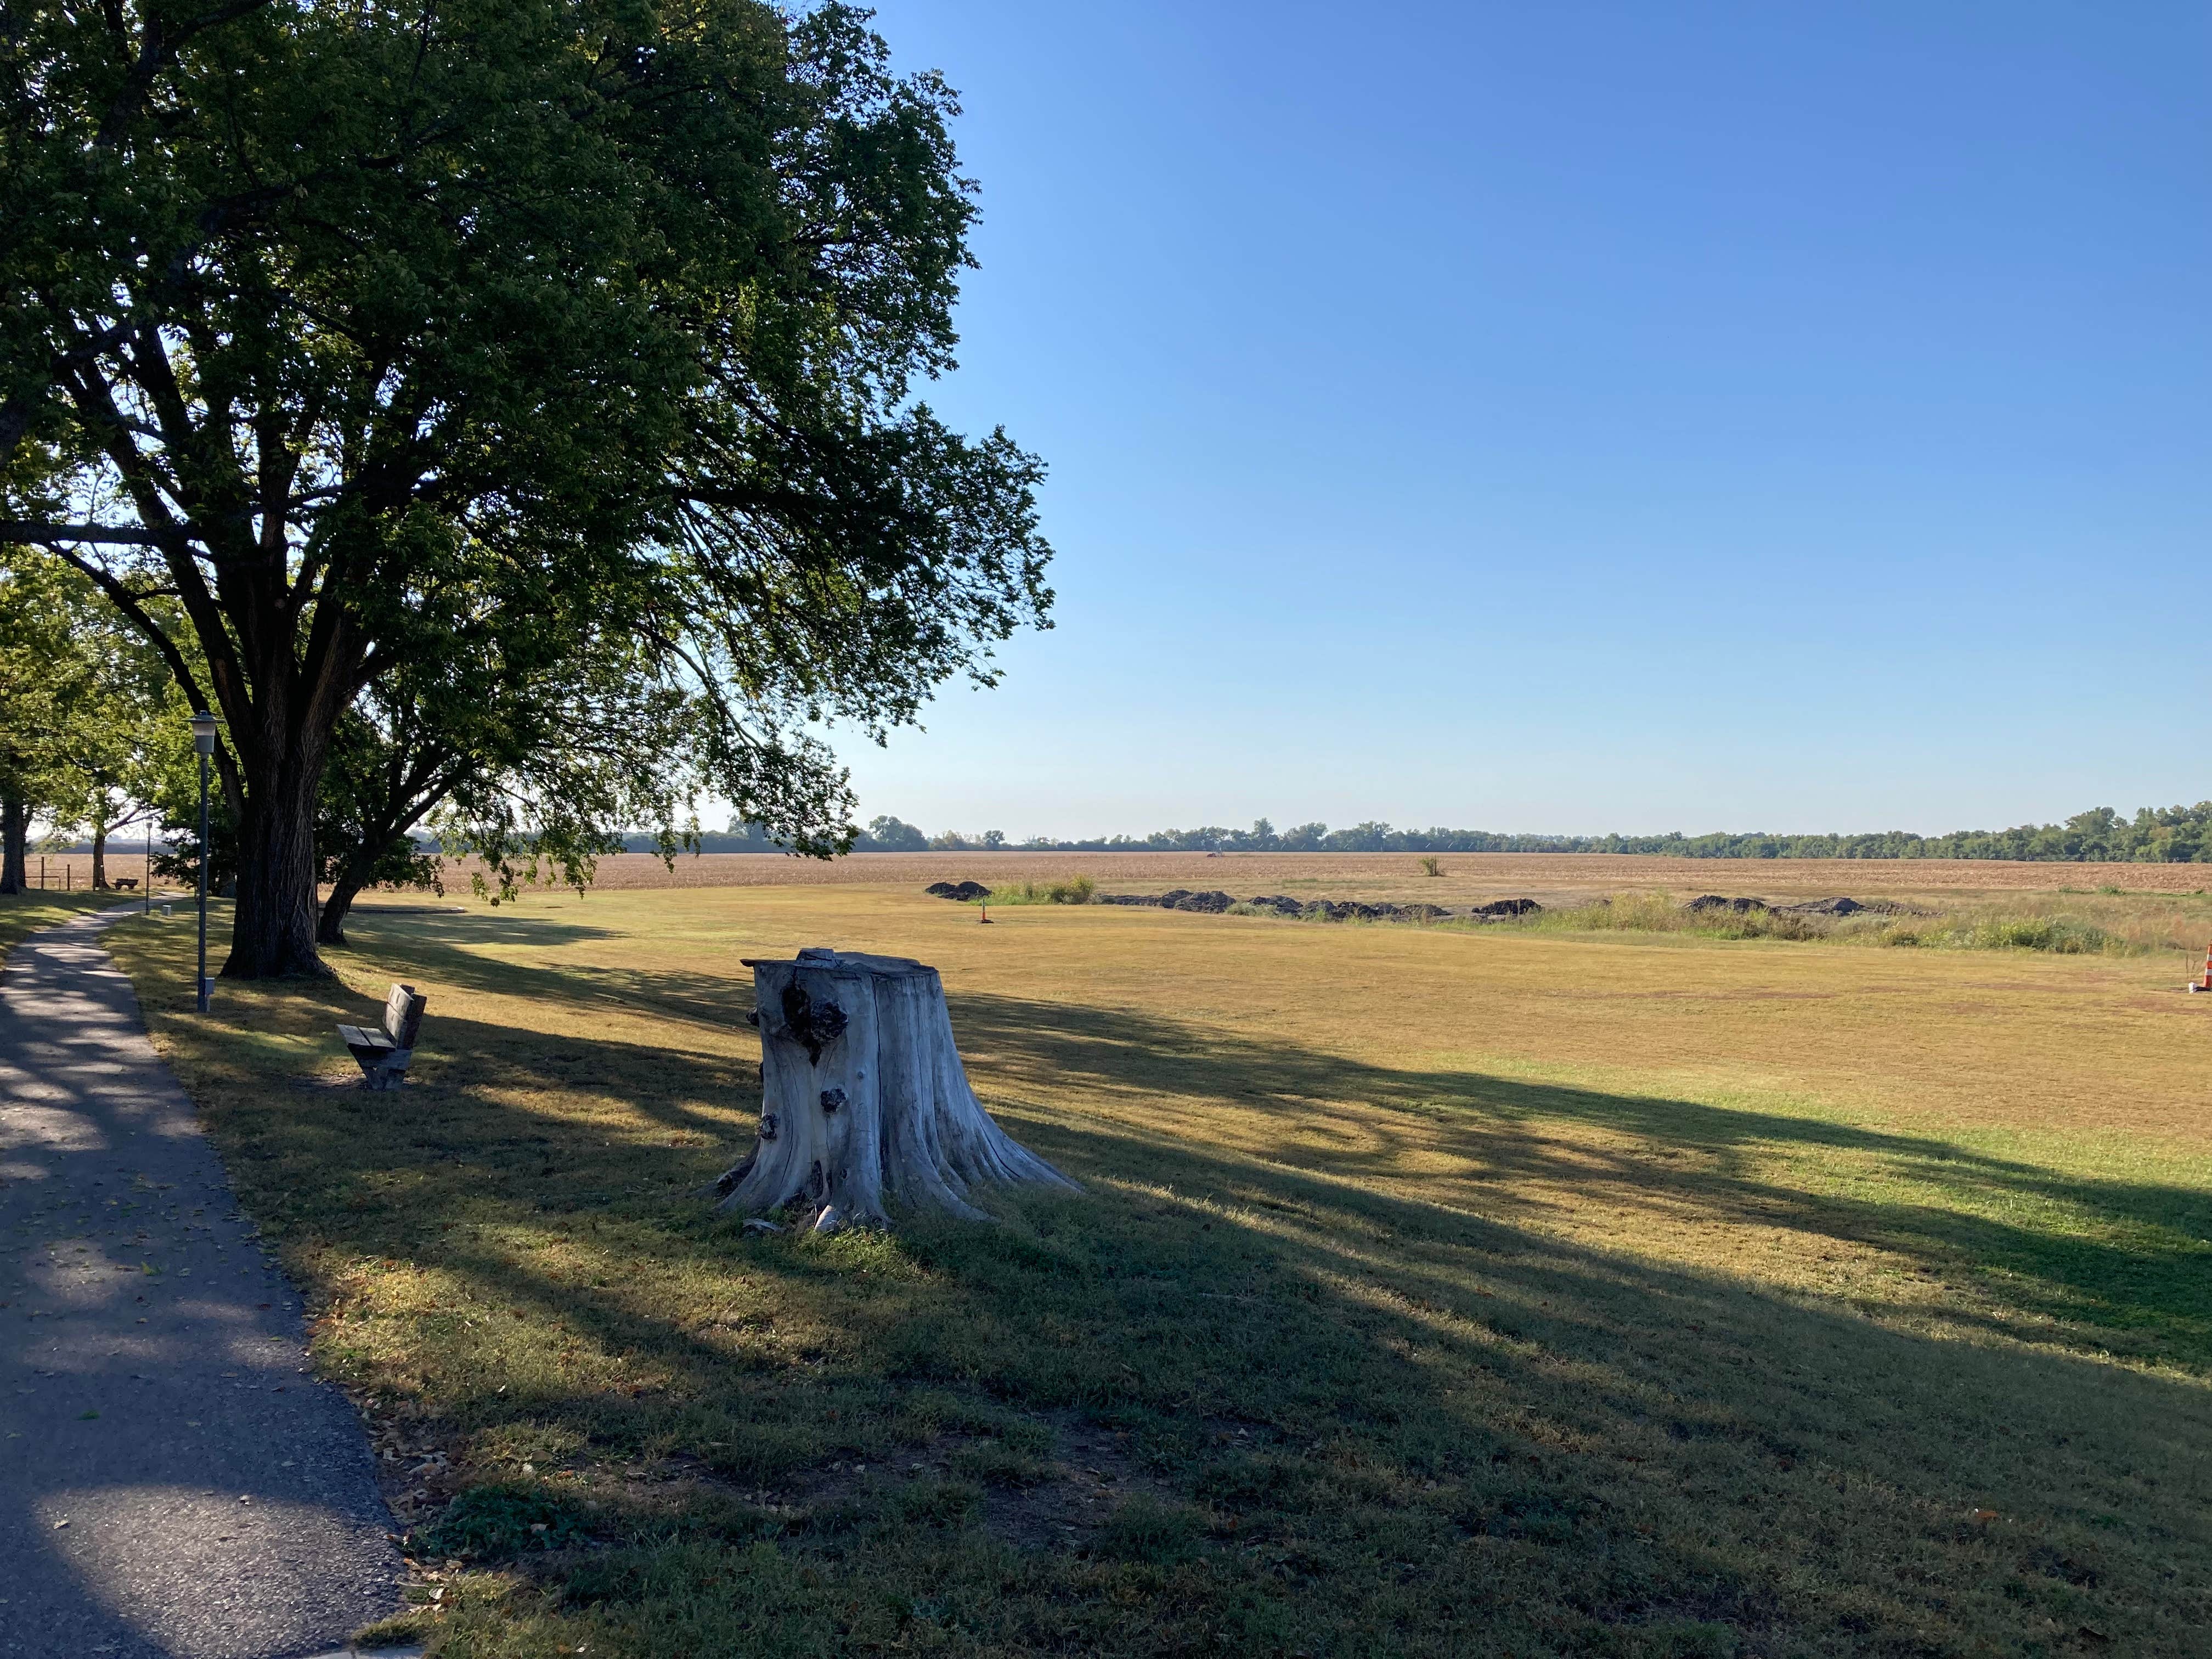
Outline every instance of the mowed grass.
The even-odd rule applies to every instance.
[[[222,986],[209,1020],[189,1015],[189,929],[127,924],[111,934],[161,1045],[204,1106],[244,1197],[312,1299],[317,1361],[367,1401],[437,1604],[412,1620],[441,1655],[1024,1654],[2203,1654],[2212,1623],[2212,1187],[2203,1090],[2212,1012],[2158,961],[1703,939],[1288,926],[1264,919],[1045,905],[996,914],[879,890],[761,887],[593,895],[463,914],[358,916],[338,985]],[[751,1139],[757,1051],[743,957],[809,945],[894,951],[941,966],[973,1079],[1003,1123],[1089,1188],[1083,1199],[1019,1198],[996,1228],[918,1224],[895,1236],[749,1235],[701,1192]],[[327,1086],[351,1072],[329,1027],[365,1015],[395,976],[430,995],[416,1080],[398,1096]]]
[[[62,922],[84,911],[118,904],[125,896],[112,892],[66,891],[34,889],[14,895],[0,895],[0,956],[3,954],[27,935]]]

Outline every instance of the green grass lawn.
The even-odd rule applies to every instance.
[[[112,892],[41,890],[34,889],[22,893],[0,896],[0,954],[3,954],[27,935],[69,919],[73,915],[122,902],[125,896]]]
[[[311,1300],[317,1362],[364,1401],[423,1575],[410,1627],[445,1656],[941,1654],[2202,1655],[2212,1631],[2212,1173],[2202,1107],[2206,1010],[2158,962],[1660,938],[1481,934],[1039,905],[996,918],[898,893],[815,886],[608,894],[464,913],[359,915],[338,983],[222,987],[208,1021],[189,1014],[189,929],[129,924],[112,935],[161,1047],[203,1104],[243,1196]],[[1089,1190],[1013,1201],[999,1227],[917,1224],[894,1236],[749,1235],[701,1191],[750,1140],[757,1054],[744,957],[825,943],[920,956],[943,967],[970,1075],[1000,1121]],[[330,1026],[364,1016],[396,976],[430,996],[416,1080],[400,1095],[358,1092]]]

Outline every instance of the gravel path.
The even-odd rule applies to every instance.
[[[131,988],[99,943],[99,931],[126,911],[84,916],[27,939],[0,973],[0,1655],[9,1659],[293,1659],[342,1647],[351,1630],[397,1609],[401,1569],[359,1419],[340,1393],[308,1375],[300,1302],[237,1209],[224,1172],[183,1093],[149,1045]]]

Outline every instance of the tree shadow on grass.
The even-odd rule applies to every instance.
[[[2185,1652],[2208,1557],[2202,1494],[2211,1431],[2203,1389],[2014,1343],[1936,1341],[1740,1278],[1662,1264],[1562,1236],[1560,1192],[1885,1246],[1943,1265],[2018,1251],[2038,1264],[2010,1291],[2017,1311],[2075,1293],[2097,1317],[2143,1309],[2170,1328],[2196,1316],[2162,1279],[2145,1293],[2106,1285],[2135,1255],[2112,1245],[2052,1243],[2027,1225],[1807,1194],[1763,1178],[1761,1148],[1815,1152],[1963,1171],[1980,1191],[2065,1205],[2179,1236],[2171,1262],[2203,1240],[2203,1197],[2156,1186],[2062,1179],[1924,1138],[1468,1073],[1396,1071],[1129,1012],[966,997],[955,1006],[979,1086],[1016,1133],[1092,1188],[1084,1200],[1020,1200],[995,1229],[916,1224],[896,1239],[750,1236],[714,1216],[700,1188],[726,1161],[751,1104],[746,1058],[707,1030],[657,1045],[447,1018],[403,1094],[302,1092],[270,1070],[216,1113],[247,1200],[318,1284],[324,1362],[415,1399],[477,1459],[470,1477],[677,1458],[729,1484],[821,1492],[830,1462],[927,1454],[948,1412],[986,1432],[1065,1410],[1127,1432],[1212,1529],[1177,1593],[1142,1613],[1108,1600],[1091,1568],[1028,1569],[1018,1589],[980,1543],[915,1543],[912,1527],[831,1533],[826,1507],[787,1523],[856,1575],[920,1595],[988,1577],[1030,1645],[1154,1653],[1224,1640],[1266,1651],[1289,1617],[1316,1651],[1462,1652],[1468,1620],[1501,1635],[1499,1651],[2013,1651],[2076,1622],[2145,1652]],[[318,1031],[356,1000],[311,986],[271,993],[263,1024]],[[604,1480],[592,1489],[641,1536],[670,1522],[667,1496]],[[1442,1154],[1476,1171],[1440,1203],[1412,1193],[1403,1160]],[[538,994],[586,1002],[616,995],[586,973],[556,969]],[[848,1482],[840,1502],[897,1514],[896,1492]],[[1021,1623],[1060,1607],[1073,1632],[1048,1644]],[[1073,1086],[1096,1113],[1028,1099]],[[1657,1169],[1632,1139],[1693,1156]]]
[[[410,963],[407,971],[448,989],[546,1002],[572,1002],[581,1009],[621,1009],[723,1028],[740,1024],[753,1007],[750,981],[630,967],[604,967],[588,963],[509,963],[477,954],[486,940],[464,927],[431,930],[410,920],[406,929],[382,935],[363,928],[342,951],[329,951],[335,961],[349,953],[370,963]],[[541,942],[533,927],[519,925],[513,942]],[[620,936],[580,926],[576,940]],[[744,973],[733,956],[732,973]]]
[[[525,945],[544,948],[623,937],[617,931],[586,922],[570,922],[492,910],[400,907],[386,910],[357,907],[348,917],[362,916],[363,937],[379,943],[404,944],[412,954],[418,943],[436,949],[495,945]]]
[[[1407,1153],[1440,1154],[1462,1164],[1454,1205],[1540,1225],[1565,1208],[1599,1202],[1658,1215],[1719,1219],[1888,1251],[1932,1273],[1970,1274],[1985,1306],[1948,1309],[1946,1320],[2097,1349],[2111,1346],[2201,1370],[2212,1365],[2212,1191],[2066,1175],[1926,1136],[1871,1130],[1819,1119],[1449,1071],[1389,1067],[1127,1010],[970,994],[954,999],[957,1029],[971,1057],[1016,1092],[1040,1094],[1075,1083],[1101,1100],[1145,1106],[1171,1098],[1194,1123],[1218,1104],[1286,1124],[1268,1161],[1362,1184],[1389,1182]],[[732,1033],[752,1002],[749,983],[681,972],[574,964],[517,966],[472,956],[472,933],[410,918],[405,946],[442,981],[474,990],[640,1008]],[[1879,1189],[1879,1197],[1814,1191],[1771,1179],[1774,1158],[1821,1157],[1827,1171]],[[1547,1124],[1600,1128],[1607,1139],[1550,1134]],[[576,1085],[592,1073],[553,1066],[544,1083]],[[517,923],[522,938],[566,933],[562,924]]]
[[[1497,1218],[1543,1222],[1562,1198],[1666,1215],[1713,1218],[1889,1250],[1930,1270],[1971,1271],[1994,1306],[1965,1316],[2046,1341],[2057,1320],[2094,1350],[2122,1332],[2136,1334],[2142,1352],[2201,1370],[2212,1364],[2212,1190],[2067,1175],[1925,1137],[1772,1113],[1455,1072],[1390,1068],[1133,1012],[973,995],[959,999],[955,1017],[968,1046],[1020,1093],[1077,1086],[1121,1102],[1172,1098],[1193,1125],[1205,1121],[1208,1102],[1285,1126],[1266,1153],[1269,1165],[1371,1189],[1393,1182],[1408,1154],[1440,1155],[1460,1166],[1451,1204]],[[1891,1201],[1781,1184],[1771,1177],[1776,1159],[1820,1155],[1823,1169],[1863,1168],[1871,1182],[1925,1199]],[[1353,1139],[1317,1147],[1310,1131],[1317,1114],[1344,1123],[1347,1103],[1361,1107]],[[1547,1126],[1595,1127],[1608,1135],[1565,1139]],[[1164,1135],[1203,1162],[1200,1139]]]
[[[1645,1632],[1711,1625],[1759,1646],[1782,1631],[1818,1626],[1936,1652],[2064,1613],[2152,1651],[2179,1651],[2187,1604],[2156,1576],[2172,1550],[2203,1559],[2203,1517],[2182,1495],[2203,1480],[2212,1419],[2202,1389],[2050,1352],[1929,1340],[1837,1310],[1402,1196],[1361,1156],[1348,1173],[1092,1123],[1016,1126],[1095,1184],[1090,1199],[1023,1200],[1007,1227],[915,1226],[899,1240],[750,1237],[712,1218],[696,1189],[718,1150],[662,1146],[660,1133],[714,1127],[714,1062],[598,1039],[605,1074],[653,1080],[621,1103],[641,1132],[613,1148],[579,1121],[516,1110],[515,1091],[563,1074],[480,1033],[495,1072],[446,1079],[319,1136],[309,1157],[332,1185],[300,1215],[327,1228],[337,1192],[376,1194],[340,1215],[343,1254],[397,1262],[437,1286],[427,1305],[390,1292],[360,1341],[368,1369],[492,1447],[575,1466],[680,1458],[743,1491],[816,1492],[834,1460],[884,1465],[929,1449],[932,1401],[967,1400],[977,1423],[1073,1410],[1124,1430],[1214,1525],[1211,1588],[1186,1586],[1182,1619],[1228,1620],[1247,1569],[1262,1564],[1261,1594],[1344,1633],[1388,1612],[1414,1652],[1446,1639],[1468,1595],[1549,1607],[1555,1629]],[[866,1562],[890,1535],[841,1534],[896,1509],[891,1485],[840,1486],[841,1520],[822,1505],[791,1522],[801,1542]],[[682,1531],[665,1493],[616,1483],[607,1501],[642,1533]],[[765,1518],[708,1503],[697,1525],[741,1531]],[[503,1320],[507,1336],[475,1352],[459,1323]],[[1513,1149],[1516,1168],[1556,1175],[1534,1141]]]
[[[477,954],[483,946],[518,943],[549,946],[623,938],[617,932],[591,926],[471,915],[465,916],[409,917],[404,927],[382,930],[362,927],[348,948],[357,956],[377,960],[404,959],[448,988],[493,994],[600,1005],[618,1005],[720,1027],[738,1023],[752,1006],[750,975],[732,954],[730,979],[717,979],[699,974],[574,963],[515,963]]]
[[[1873,1130],[1808,1117],[1449,1071],[1389,1067],[1127,1010],[971,994],[954,999],[957,1028],[969,1054],[1016,1092],[1041,1094],[1075,1083],[1100,1099],[1143,1106],[1172,1098],[1194,1123],[1219,1105],[1286,1124],[1269,1162],[1359,1183],[1389,1182],[1409,1152],[1443,1155],[1463,1166],[1453,1202],[1492,1216],[1541,1224],[1562,1207],[1598,1202],[1658,1214],[1717,1218],[1888,1251],[1930,1273],[1970,1273],[1987,1306],[1949,1309],[1945,1317],[2045,1341],[2057,1334],[2093,1351],[2109,1346],[2201,1370],[2212,1364],[2212,1190],[2069,1176],[1925,1136]],[[519,966],[473,957],[472,933],[410,918],[405,946],[441,980],[470,989],[641,1008],[732,1033],[752,1003],[750,984],[681,972],[572,964]],[[1771,1178],[1775,1158],[1820,1157],[1826,1168],[1881,1194],[1813,1191]],[[1547,1124],[1599,1128],[1605,1140],[1547,1133]],[[566,934],[564,924],[517,923],[521,938]],[[554,1067],[547,1082],[575,1085],[591,1073]]]

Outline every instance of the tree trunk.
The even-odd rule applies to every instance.
[[[92,886],[94,890],[106,890],[108,886],[105,869],[105,854],[107,837],[107,829],[104,821],[95,823],[93,840],[92,865]]]
[[[329,974],[316,949],[314,808],[319,770],[295,763],[250,781],[240,822],[239,866],[230,954],[221,970],[224,977],[246,979]]]
[[[10,795],[0,799],[0,895],[15,895],[24,891],[27,881],[27,830],[31,810],[27,800]]]
[[[938,971],[908,959],[808,949],[793,961],[754,961],[757,1012],[763,1043],[763,1106],[758,1141],[750,1155],[718,1182],[722,1210],[756,1212],[801,1204],[819,1231],[852,1224],[889,1225],[890,1209],[937,1210],[972,1219],[988,1218],[969,1200],[987,1186],[1028,1184],[1078,1192],[1079,1187],[1009,1138],[985,1113],[965,1078]]]
[[[316,935],[318,945],[342,946],[347,943],[343,929],[343,921],[354,901],[364,886],[364,878],[356,874],[354,866],[350,862],[340,872],[327,899],[323,902],[319,913]]]

